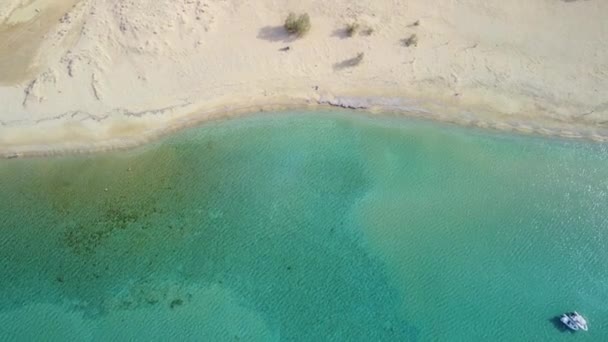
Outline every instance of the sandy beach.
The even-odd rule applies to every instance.
[[[185,0],[10,0],[0,2],[0,156],[6,157],[92,151],[133,146],[196,123],[215,118],[281,108],[331,106],[365,109],[371,112],[393,112],[482,127],[608,141],[608,15],[608,2],[593,0],[421,0],[397,1]],[[282,26],[288,12],[309,13],[312,29],[302,38],[290,36]],[[349,37],[346,25],[357,22],[360,29]],[[416,43],[406,45],[403,41],[415,36]],[[362,52],[360,64],[351,63]]]

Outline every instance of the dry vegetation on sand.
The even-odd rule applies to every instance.
[[[310,18],[307,13],[301,14],[299,16],[292,12],[291,12],[285,20],[284,27],[288,33],[301,37],[305,35],[309,31],[311,27]]]

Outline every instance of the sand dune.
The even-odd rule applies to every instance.
[[[608,1],[513,0],[299,1],[271,0],[249,1],[237,0],[7,0],[0,7],[0,155],[49,153],[67,150],[95,150],[138,144],[164,133],[211,118],[261,109],[295,106],[334,105],[392,111],[481,126],[604,140],[608,137],[608,18]],[[309,12],[313,27],[305,37],[295,40],[280,27],[288,12]],[[356,20],[363,29],[352,37],[347,36],[344,25]],[[403,40],[416,34],[417,43],[406,47]],[[361,52],[364,57],[357,66],[349,62]]]

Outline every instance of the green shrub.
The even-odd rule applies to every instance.
[[[309,31],[311,27],[309,15],[305,13],[298,16],[292,12],[288,16],[285,21],[284,27],[288,33],[293,34],[299,37],[303,36]]]
[[[353,37],[358,31],[360,27],[360,26],[358,23],[354,22],[347,25],[345,31],[346,33],[349,37]]]

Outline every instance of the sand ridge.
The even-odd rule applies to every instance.
[[[608,136],[608,25],[604,19],[608,14],[608,3],[599,1],[509,0],[314,1],[168,0],[10,0],[0,5],[0,150],[1,156],[128,146],[209,119],[250,110],[299,106],[336,106],[383,110],[479,126],[603,140]],[[301,40],[288,36],[281,26],[289,11],[310,13],[312,30]],[[347,37],[345,25],[355,21],[374,32]],[[419,43],[406,47],[403,40],[415,34]],[[363,52],[361,64],[351,67],[348,61]]]

